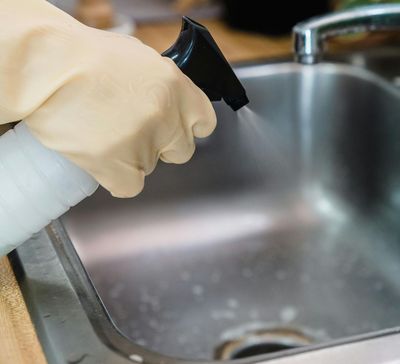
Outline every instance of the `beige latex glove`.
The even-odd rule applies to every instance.
[[[171,61],[132,37],[107,32],[87,27],[43,0],[0,0],[0,45],[0,124],[24,119],[34,135],[46,146],[59,152],[85,170],[114,195],[120,197],[132,197],[142,190],[145,176],[152,172],[159,158],[166,162],[183,163],[190,159],[194,151],[194,137],[206,137],[212,132],[216,124],[215,114],[211,104],[203,92],[192,83]]]

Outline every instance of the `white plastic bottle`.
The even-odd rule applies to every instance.
[[[46,226],[50,221],[57,218],[85,198],[95,192],[98,186],[97,182],[87,173],[59,154],[43,146],[30,132],[24,122],[20,122],[14,129],[8,131],[0,137],[0,256],[5,255],[19,245]]]

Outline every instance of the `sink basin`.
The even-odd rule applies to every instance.
[[[138,198],[128,200],[113,199],[102,189],[63,217],[62,223],[111,318],[120,331],[131,341],[163,356],[190,360],[233,359],[333,341],[400,326],[400,91],[383,79],[365,70],[348,65],[320,64],[311,67],[288,63],[260,65],[240,68],[236,72],[244,84],[251,102],[248,107],[236,114],[222,104],[216,105],[219,123],[216,131],[211,137],[198,141],[197,152],[189,164],[179,166],[160,164],[148,180],[144,191]]]
[[[400,52],[399,47],[387,46],[386,47],[380,46],[378,47],[372,47],[370,49],[355,51],[344,51],[331,54],[326,57],[332,61],[350,64],[369,70],[377,74],[381,77],[391,82],[393,82],[399,87],[400,71],[399,62]]]

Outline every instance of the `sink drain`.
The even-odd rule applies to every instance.
[[[230,359],[238,359],[245,358],[253,356],[266,354],[273,353],[284,350],[286,350],[298,347],[299,346],[284,343],[276,342],[266,342],[264,343],[248,344],[243,347],[238,349],[230,355]]]
[[[237,337],[223,342],[215,351],[215,358],[221,360],[226,360],[241,359],[259,355],[269,354],[300,347],[311,344],[313,341],[309,336],[298,330],[293,328],[279,327],[274,327],[274,328],[255,330],[256,331],[248,331]]]

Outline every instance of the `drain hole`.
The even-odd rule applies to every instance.
[[[240,359],[258,355],[273,353],[280,351],[299,347],[300,346],[274,342],[269,343],[261,343],[251,344],[247,346],[238,349],[232,353],[230,359]]]
[[[297,329],[289,327],[268,327],[270,328],[248,329],[235,329],[229,332],[229,336],[216,348],[214,358],[220,360],[226,360],[241,359],[260,355],[264,355],[301,347],[312,343],[313,339],[308,335]]]

